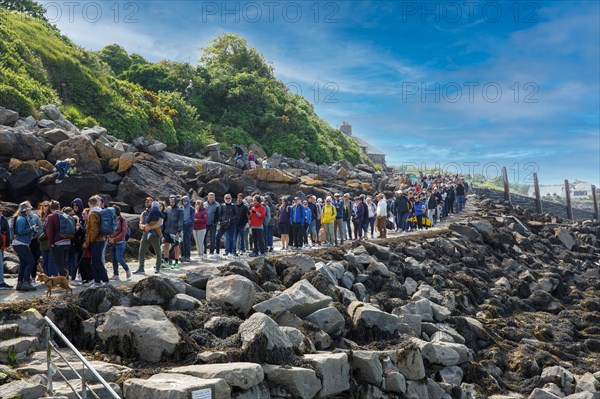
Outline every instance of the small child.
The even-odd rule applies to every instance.
[[[163,215],[160,211],[160,203],[157,201],[153,201],[148,217],[148,221],[147,225],[151,230],[155,230],[159,238],[163,238],[163,234],[161,230],[162,224]],[[151,238],[151,232],[147,232],[147,239]]]
[[[69,171],[70,168],[74,168],[77,162],[75,158],[68,158],[66,159],[57,161],[55,165],[55,169],[57,173],[55,184],[60,184],[62,183],[62,179],[66,176]]]

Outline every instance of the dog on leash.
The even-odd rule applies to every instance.
[[[45,273],[40,273],[37,280],[43,282],[47,286],[47,290],[46,297],[51,297],[51,292],[53,288],[60,287],[68,291],[72,294],[72,289],[69,284],[67,277],[63,276],[56,276],[50,277],[44,274]]]

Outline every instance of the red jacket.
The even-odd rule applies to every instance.
[[[116,232],[109,236],[108,237],[109,243],[113,244],[121,242],[125,240],[125,237],[127,232],[128,224],[127,220],[123,217],[119,215]]]
[[[208,214],[207,210],[204,208],[199,211],[196,211],[194,220],[193,229],[194,230],[199,230],[206,229],[206,225],[208,218]]]
[[[266,214],[266,210],[264,206],[261,204],[254,204],[250,209],[249,220],[250,218],[250,226],[253,227],[261,227],[263,226],[263,222]]]

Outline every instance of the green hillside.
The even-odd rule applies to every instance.
[[[220,141],[226,145],[258,143],[269,153],[276,152],[298,158],[302,153],[319,163],[329,163],[346,158],[354,164],[366,160],[356,143],[318,117],[311,104],[302,97],[292,93],[274,77],[273,69],[256,49],[250,48],[244,39],[236,35],[224,34],[214,39],[207,48],[199,49],[199,65],[164,60],[158,63],[150,63],[138,54],[130,54],[115,43],[96,53],[78,47],[56,29],[40,18],[10,11],[0,7],[0,105],[17,111],[22,115],[36,114],[36,110],[48,103],[56,103],[65,116],[79,127],[102,125],[117,137],[127,140],[140,136],[157,139],[167,144],[170,150],[191,152],[214,140]]]

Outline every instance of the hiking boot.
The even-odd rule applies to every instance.
[[[6,290],[11,289],[14,287],[9,285],[4,282],[2,283],[0,283],[0,290]]]
[[[36,287],[35,287],[28,282],[24,282],[22,285],[21,290],[24,291],[32,291],[36,290]]]
[[[16,291],[22,291],[22,284],[24,283],[20,282],[17,282]]]
[[[134,272],[133,273],[133,274],[138,275],[140,275],[145,274],[145,270],[143,269],[139,269]]]

